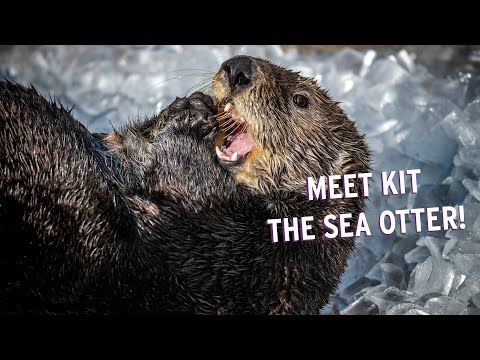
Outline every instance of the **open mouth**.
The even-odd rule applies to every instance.
[[[253,149],[254,143],[248,132],[248,124],[244,117],[238,113],[233,103],[229,102],[224,107],[221,117],[219,116],[220,125],[223,130],[221,136],[223,137],[222,141],[223,145],[215,147],[217,157],[220,163],[224,166],[230,167],[233,166],[238,166],[244,163],[248,155],[251,151]]]

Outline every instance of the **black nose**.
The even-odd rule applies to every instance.
[[[250,84],[252,79],[252,68],[253,62],[251,57],[247,56],[236,56],[222,63],[222,68],[227,74],[229,81],[230,86],[232,91],[246,86]]]

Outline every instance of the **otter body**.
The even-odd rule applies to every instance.
[[[339,282],[354,244],[353,238],[328,240],[322,237],[322,224],[314,225],[315,241],[272,244],[266,219],[311,215],[318,219],[330,213],[353,212],[355,221],[363,207],[362,199],[328,200],[320,204],[307,201],[305,194],[306,177],[368,171],[368,150],[354,126],[333,102],[319,102],[329,98],[317,86],[296,74],[259,59],[236,57],[224,63],[212,83],[212,97],[199,93],[175,101],[157,116],[133,123],[107,134],[91,134],[60,105],[47,101],[33,89],[4,81],[0,83],[0,261],[0,309],[1,313],[91,314],[186,312],[204,314],[317,314]],[[293,108],[295,102],[303,103],[297,94],[300,89],[311,106],[309,113],[305,107]]]

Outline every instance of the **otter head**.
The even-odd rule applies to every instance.
[[[304,77],[297,73],[271,63],[267,60],[245,56],[236,56],[223,63],[213,80],[212,89],[213,98],[218,108],[218,118],[222,128],[215,141],[217,157],[220,163],[233,174],[236,180],[266,195],[273,191],[304,192],[306,178],[369,171],[369,154],[363,137],[341,109],[313,79]]]

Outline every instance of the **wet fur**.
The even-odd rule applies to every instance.
[[[368,172],[370,155],[364,140],[364,136],[359,134],[354,123],[350,121],[337,102],[333,101],[325,91],[319,87],[315,80],[304,77],[297,73],[276,65],[264,59],[253,59],[257,69],[253,77],[252,86],[239,93],[230,93],[227,80],[221,71],[216,75],[213,86],[213,95],[215,100],[220,103],[231,97],[238,112],[244,116],[248,124],[249,130],[259,148],[248,169],[248,173],[240,171],[241,175],[235,174],[240,182],[245,179],[263,195],[282,190],[305,193],[305,181],[308,176],[315,177],[351,173]],[[293,98],[295,94],[305,95],[309,100],[308,108],[300,108],[294,104]]]
[[[361,137],[340,109],[331,101],[325,102],[314,120],[322,121],[322,130],[312,124],[307,115],[303,120],[284,104],[289,94],[264,87],[274,85],[266,81],[256,96],[271,98],[273,90],[278,107],[297,118],[296,129],[304,130],[284,144],[275,137],[286,139],[290,133],[282,117],[258,125],[258,133],[265,132],[261,144],[273,156],[260,191],[240,183],[221,167],[210,152],[218,127],[211,111],[213,104],[207,96],[196,94],[187,99],[178,99],[158,116],[131,124],[109,134],[91,134],[60,105],[46,100],[33,89],[7,82],[0,82],[0,262],[0,309],[2,313],[45,313],[50,314],[186,312],[205,314],[317,314],[338,283],[354,244],[353,239],[326,240],[321,237],[321,226],[315,226],[316,241],[272,244],[266,220],[270,218],[312,215],[318,220],[329,213],[352,212],[357,217],[363,206],[363,199],[308,202],[304,194],[306,177],[323,175],[336,170],[365,171],[368,167],[368,153]],[[306,150],[308,155],[303,161],[293,147],[296,141]],[[288,90],[297,75],[285,80],[277,79],[276,73],[268,77],[287,82],[279,87]]]

